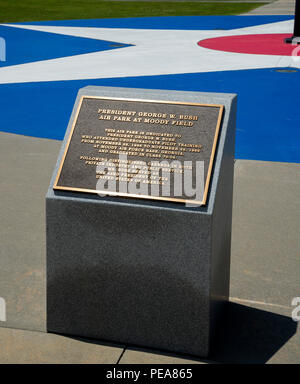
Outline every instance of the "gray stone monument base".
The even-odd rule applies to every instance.
[[[236,102],[236,95],[101,87],[88,87],[80,90],[46,198],[47,222],[47,327],[48,331],[161,349],[200,356],[207,356],[217,320],[222,316],[218,313],[229,298],[229,281],[234,147]],[[79,99],[84,94],[112,97],[222,104],[225,108],[208,198],[206,206],[191,208],[181,204],[137,199],[110,197],[101,198],[96,195],[59,191],[52,189]]]

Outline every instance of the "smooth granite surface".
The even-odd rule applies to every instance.
[[[0,229],[1,244],[0,265],[0,297],[5,298],[7,305],[6,322],[0,321],[0,363],[51,362],[61,363],[72,362],[140,363],[144,364],[161,363],[227,362],[232,363],[300,363],[300,336],[298,323],[292,320],[291,315],[294,308],[291,300],[300,293],[298,251],[300,247],[298,232],[299,225],[300,179],[300,164],[275,163],[241,160],[235,160],[232,238],[230,300],[228,315],[222,318],[221,334],[213,348],[208,360],[187,355],[170,353],[150,348],[121,346],[118,357],[109,352],[110,344],[100,340],[78,338],[76,343],[68,342],[68,337],[49,333],[40,338],[40,332],[21,331],[15,328],[46,330],[45,284],[45,201],[44,195],[48,188],[52,172],[61,146],[61,142],[0,132],[1,177],[0,182],[3,193],[0,203],[0,210],[5,218]],[[96,347],[87,354],[87,343]]]
[[[57,191],[52,188],[74,115],[74,110],[61,150],[47,195],[47,327],[49,331],[97,338],[117,342],[163,349],[171,351],[204,356],[208,354],[211,337],[214,333],[214,324],[220,305],[228,301],[229,279],[234,144],[236,101],[235,95],[97,87],[87,87],[79,92],[75,107],[81,94],[121,97],[221,104],[225,105],[225,113],[218,145],[208,202],[204,207],[190,208],[172,203],[162,203],[121,198],[100,198],[96,196]]]

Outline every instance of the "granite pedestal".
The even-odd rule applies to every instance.
[[[101,87],[89,87],[80,89],[46,198],[47,234],[47,330],[52,332],[81,336],[207,357],[217,321],[222,319],[221,311],[229,297],[229,282],[234,151],[236,95]],[[207,202],[205,206],[191,207],[176,203],[117,197],[100,197],[96,195],[52,190],[79,100],[82,94],[95,96],[221,104],[225,107],[217,148]]]

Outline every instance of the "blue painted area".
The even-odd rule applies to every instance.
[[[280,73],[272,69],[234,71],[153,76],[67,81],[8,84],[0,84],[0,130],[29,136],[62,140],[65,132],[78,89],[87,85],[97,85],[210,92],[229,92],[238,94],[238,104],[236,150],[236,158],[245,159],[291,162],[300,162],[300,108],[295,107],[300,98],[299,84],[300,78],[300,70],[293,73]],[[0,26],[0,37],[5,37],[7,48],[7,62],[0,62],[0,66],[11,65],[117,48],[118,43],[13,28]],[[233,29],[288,20],[293,16],[188,16],[186,17],[169,17],[52,21],[23,23],[40,25],[148,29],[179,29],[194,30]]]
[[[176,30],[180,29],[185,30],[205,30],[222,29],[227,30],[277,22],[293,19],[293,16],[285,15],[272,15],[268,16],[182,16],[178,17],[174,16],[166,17],[150,17],[128,18],[104,19],[67,20],[15,23],[20,24],[56,26],[94,27],[111,28],[123,28],[146,29],[167,29]]]
[[[6,61],[0,61],[0,67],[20,64],[37,61],[57,58],[94,52],[120,48],[121,47],[127,47],[128,45],[108,41],[85,38],[49,33],[9,27],[0,25],[0,37],[5,38],[6,48]]]
[[[289,162],[300,162],[300,109],[293,107],[300,98],[300,89],[295,85],[300,83],[300,71],[289,73],[280,73],[273,69],[250,70],[155,76],[107,79],[31,83],[0,85],[1,112],[0,130],[20,134],[61,140],[64,135],[77,93],[78,89],[87,85],[100,85],[111,86],[210,92],[229,92],[238,94],[237,136],[236,137],[236,159],[246,159]]]

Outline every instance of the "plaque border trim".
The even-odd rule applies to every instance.
[[[142,99],[97,96],[85,95],[81,95],[79,102],[65,148],[53,186],[53,190],[62,190],[86,193],[99,194],[103,193],[106,196],[113,196],[133,198],[138,198],[150,200],[156,200],[201,205],[201,206],[206,204],[211,179],[211,175],[214,163],[216,149],[218,141],[220,130],[224,109],[224,105],[218,104],[212,104],[188,102]],[[184,105],[211,107],[219,107],[219,113],[209,162],[208,170],[205,182],[203,197],[202,201],[193,200],[168,197],[146,195],[105,191],[72,187],[62,186],[57,185],[70,144],[81,107],[82,103],[85,98],[92,99],[119,101],[142,102],[167,104]]]

